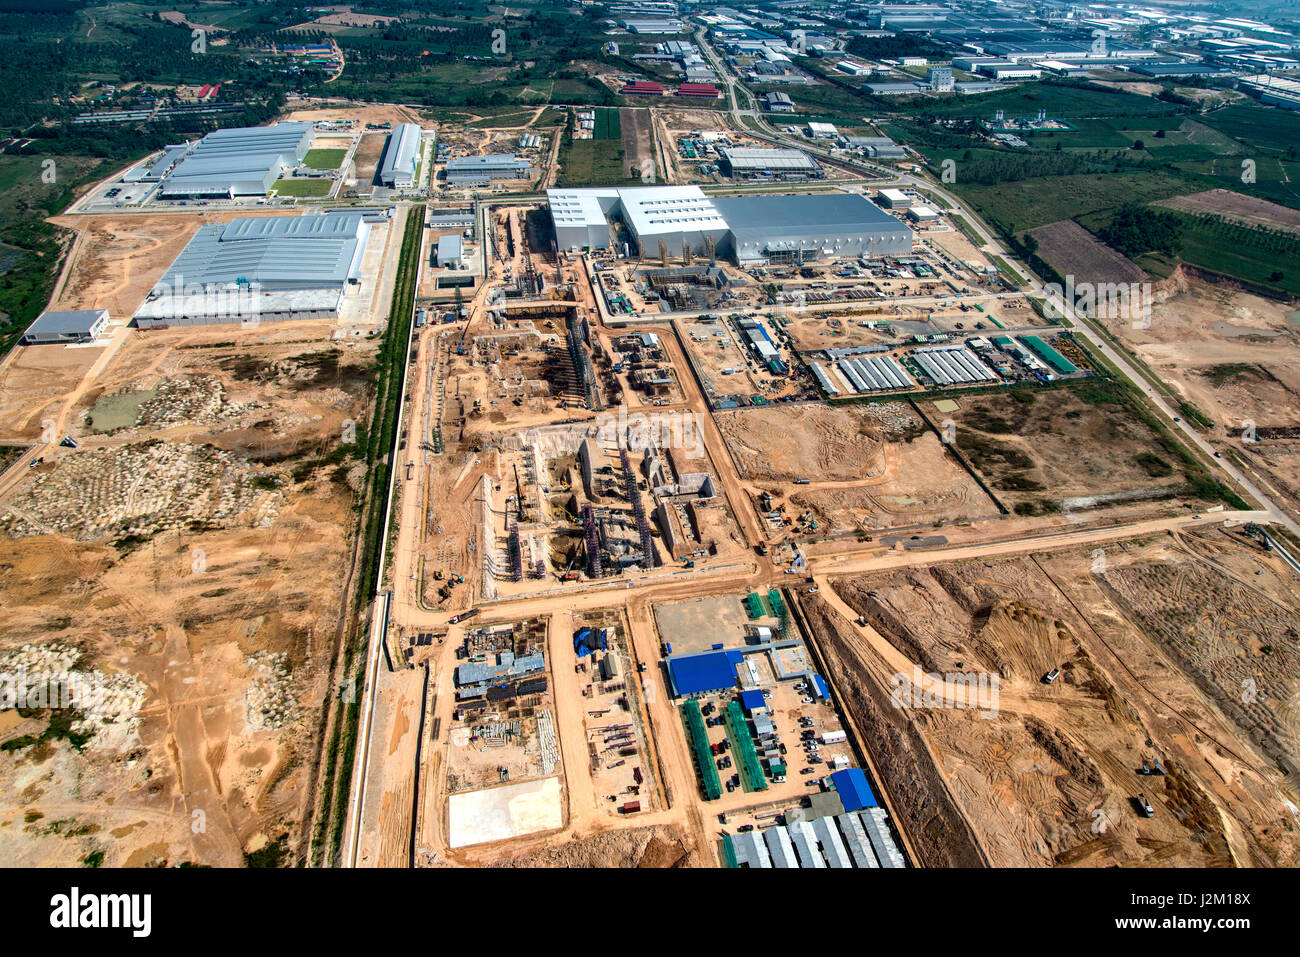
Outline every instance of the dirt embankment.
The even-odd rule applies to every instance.
[[[648,827],[605,832],[533,853],[494,862],[496,866],[526,868],[672,868],[698,865],[697,855],[687,846],[674,828],[658,825]]]
[[[838,691],[864,737],[871,743],[871,754],[881,774],[887,780],[901,828],[907,832],[920,859],[915,863],[925,867],[976,867],[988,865],[962,815],[928,757],[925,742],[902,710],[893,708],[886,692],[871,674],[859,648],[845,638],[852,631],[820,597],[812,596],[801,604],[829,669],[837,678]]]

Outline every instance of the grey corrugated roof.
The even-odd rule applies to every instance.
[[[734,168],[753,169],[774,169],[813,170],[818,168],[816,162],[800,150],[738,147],[723,147],[719,151]]]
[[[176,285],[237,283],[241,280],[259,283],[268,291],[280,289],[304,289],[340,286],[358,274],[360,259],[370,227],[360,213],[340,212],[296,217],[249,217],[201,227],[158,283],[170,289]]]
[[[796,849],[801,867],[815,869],[826,869],[826,864],[818,850],[816,837],[809,822],[796,822],[787,826],[793,844]]]
[[[476,172],[494,169],[510,169],[530,166],[528,161],[509,154],[494,154],[483,156],[468,156],[449,159],[446,165],[448,173],[465,172]]]
[[[178,164],[166,181],[167,189],[176,193],[188,183],[201,184],[228,181],[247,181],[263,179],[279,167],[293,165],[304,153],[312,135],[313,124],[308,122],[287,122],[264,127],[235,128],[215,131],[206,135]]]
[[[907,226],[860,195],[827,193],[806,195],[713,197],[712,201],[736,237],[765,239],[777,237],[839,232],[846,235],[883,232],[912,234]]]
[[[418,124],[404,123],[398,125],[391,135],[384,153],[380,169],[381,181],[388,182],[394,179],[398,173],[412,175],[422,138],[421,128]]]
[[[771,856],[773,867],[778,868],[798,868],[799,864],[789,835],[785,827],[779,826],[767,829],[764,833],[763,837]]]
[[[771,857],[758,832],[751,831],[731,836],[730,839],[738,864],[747,865],[751,868],[769,868],[773,866]]]
[[[844,813],[834,817],[840,826],[846,846],[857,868],[878,868],[879,864],[863,825],[855,814]]]
[[[823,817],[812,822],[813,831],[821,845],[822,850],[830,867],[835,868],[851,868],[848,854],[831,818]]]
[[[81,333],[88,332],[90,327],[106,310],[99,309],[87,310],[56,310],[44,312],[35,319],[27,329],[25,333],[56,334]]]

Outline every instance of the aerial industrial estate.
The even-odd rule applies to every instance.
[[[225,71],[170,84],[85,79],[63,106],[79,137],[136,131],[34,220],[61,239],[10,324],[0,365],[0,849],[18,866],[615,867],[766,869],[1293,867],[1300,863],[1300,193],[1295,192],[1300,22],[1180,4],[969,3],[525,4],[530,21],[488,5],[476,23],[390,7],[269,8],[274,31],[217,3],[145,17],[132,5],[90,5],[110,30],[202,30]],[[38,156],[54,135],[15,130],[0,161]],[[500,27],[505,53],[474,45]]]

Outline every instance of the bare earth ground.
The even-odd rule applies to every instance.
[[[1281,205],[1233,191],[1221,189],[1215,189],[1159,201],[1154,204],[1176,210],[1195,214],[1210,213],[1254,226],[1265,226],[1300,233],[1300,212]]]
[[[1027,405],[1004,393],[957,398],[958,410],[950,414],[955,424],[956,444],[1005,503],[1029,505],[1045,501],[1064,502],[1096,496],[1152,494],[1154,498],[1168,498],[1185,478],[1168,453],[1163,453],[1152,430],[1121,406],[1085,402],[1065,388],[1031,394]],[[1146,453],[1156,455],[1160,464],[1150,471],[1140,465],[1137,456]]]
[[[964,864],[977,858],[995,866],[1294,866],[1299,852],[1294,787],[1286,785],[1276,760],[1299,755],[1293,665],[1300,612],[1286,567],[1236,532],[1209,530],[1188,541],[1170,537],[1111,545],[1102,554],[1076,549],[1003,560],[939,564],[829,583],[817,597],[800,597],[849,707],[893,790],[924,864]],[[994,673],[1000,681],[994,716],[900,697],[901,710],[889,698],[914,665],[939,674]],[[1142,791],[1157,810],[1153,819],[1139,818],[1131,801]],[[1133,770],[1158,757],[1168,769],[1166,776],[1141,777]],[[1260,689],[1255,703],[1240,706],[1239,685],[1250,677]],[[1266,621],[1271,650],[1262,652],[1256,626]],[[1039,677],[1054,666],[1063,669],[1057,682],[1044,686]]]
[[[850,481],[866,477],[882,467],[883,439],[873,420],[858,408],[835,408],[808,405],[793,407],[768,407],[717,414],[715,418],[728,444],[742,478],[788,480],[804,477],[820,481]]]
[[[393,104],[361,104],[351,105],[344,101],[339,101],[295,110],[282,117],[282,121],[307,121],[312,122],[346,120],[353,120],[363,124],[380,124],[387,122],[394,124],[409,122],[419,122],[418,117],[408,108]]]
[[[0,753],[0,805],[13,810],[0,821],[4,859],[29,866],[74,865],[97,850],[109,866],[187,862],[238,867],[245,853],[278,848],[290,859],[308,807],[321,700],[337,637],[357,472],[344,457],[338,465],[319,464],[318,455],[338,447],[344,418],[360,418],[366,407],[374,343],[330,341],[331,323],[264,324],[254,332],[227,325],[133,335],[74,409],[68,424],[80,447],[60,450],[9,489],[0,505],[6,530],[0,537],[2,655],[27,644],[64,643],[80,652],[76,670],[96,670],[139,685],[141,701],[121,714],[121,736],[95,736],[79,756],[66,741],[52,741]],[[100,400],[121,393],[140,400],[133,425],[104,433],[93,422]],[[49,717],[38,713],[28,729],[5,727],[4,740],[43,730]]]
[[[247,212],[230,211],[189,215],[160,214],[152,215],[102,215],[55,217],[49,220],[57,225],[83,230],[83,235],[64,282],[51,304],[51,308],[62,309],[108,308],[112,319],[128,320],[202,224],[227,222],[254,214]],[[255,215],[295,215],[290,211],[259,211]]]
[[[647,171],[655,171],[655,166],[651,122],[651,111],[647,109],[624,108],[619,110],[624,153],[623,170],[624,177],[633,177],[633,169],[642,171],[642,176]]]
[[[1111,322],[1110,328],[1183,398],[1216,424],[1208,433],[1226,455],[1230,452],[1247,463],[1295,514],[1300,514],[1300,369],[1300,327],[1288,321],[1296,307],[1225,286],[1189,281],[1176,274],[1167,296],[1154,302],[1149,328],[1135,329],[1131,323]],[[1254,423],[1260,443],[1245,443],[1241,440],[1250,422]]]
[[[42,433],[42,421],[53,416],[64,395],[79,382],[99,356],[99,349],[16,349],[0,366],[0,437],[7,439],[34,439]]]
[[[1145,272],[1125,256],[1104,243],[1073,220],[1065,220],[1027,231],[1038,243],[1038,254],[1063,276],[1074,275],[1075,282],[1108,283],[1130,283],[1142,281],[1146,276]]]

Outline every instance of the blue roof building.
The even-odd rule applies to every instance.
[[[711,651],[699,654],[676,656],[667,660],[671,689],[674,697],[705,693],[733,688],[736,683],[735,665],[744,659],[741,651]]]
[[[878,806],[878,802],[870,786],[862,769],[852,768],[831,773],[830,778],[846,811],[850,812]]]
[[[757,689],[747,690],[741,692],[741,703],[746,713],[751,715],[756,711],[767,709],[766,700],[761,690]]]

